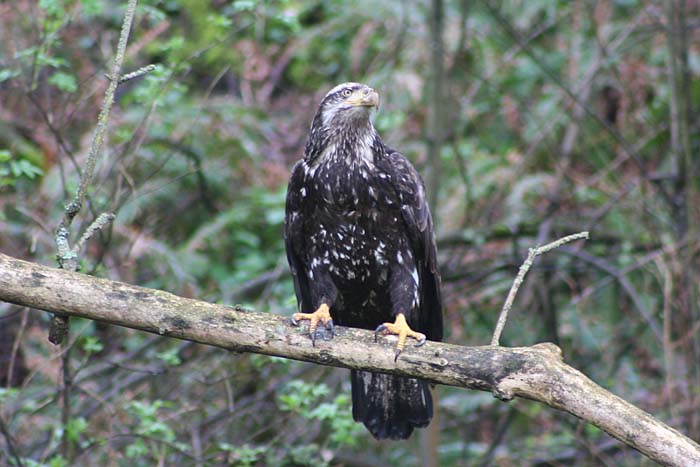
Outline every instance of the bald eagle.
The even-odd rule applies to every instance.
[[[293,167],[286,198],[285,243],[299,309],[292,319],[293,324],[309,319],[309,333],[314,343],[319,331],[331,336],[333,324],[369,329],[400,336],[395,353],[397,359],[409,337],[421,345],[428,339],[440,341],[443,333],[440,283],[432,221],[421,178],[406,158],[383,143],[370,118],[371,110],[379,105],[379,94],[368,86],[357,83],[344,83],[333,88],[322,100],[312,122],[303,158]],[[428,426],[433,414],[431,393],[427,382],[417,379],[352,370],[351,379],[354,420],[364,424],[376,439],[408,439],[414,428]]]

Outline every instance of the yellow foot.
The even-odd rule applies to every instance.
[[[330,336],[327,340],[333,337],[334,324],[329,311],[329,306],[323,302],[315,312],[311,313],[293,313],[291,322],[295,326],[299,325],[299,321],[306,320],[310,320],[309,329],[309,333],[312,341],[312,345],[315,345],[316,336],[318,328],[318,324],[321,323],[326,330],[330,331]]]
[[[415,338],[418,342],[415,347],[419,347],[425,344],[426,340],[426,336],[423,334],[412,330],[408,325],[403,313],[399,313],[396,318],[394,323],[384,323],[377,327],[375,331],[375,342],[379,333],[386,334],[391,334],[398,335],[398,341],[395,352],[395,362],[397,360],[404,348],[408,337]]]

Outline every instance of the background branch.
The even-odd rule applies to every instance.
[[[272,355],[325,365],[373,371],[422,378],[436,383],[493,392],[500,399],[509,400],[517,396],[542,402],[554,408],[565,411],[593,424],[662,465],[684,467],[700,465],[700,445],[638,408],[600,387],[577,370],[564,363],[559,348],[551,344],[540,344],[526,348],[466,347],[434,342],[405,354],[395,363],[391,344],[385,338],[374,344],[372,331],[337,327],[337,337],[331,342],[319,342],[313,348],[304,329],[290,326],[286,318],[275,314],[257,313],[237,307],[232,308],[184,298],[168,293],[38,265],[0,254],[0,300],[20,305],[78,316],[237,351]]]
[[[530,269],[536,257],[559,247],[569,242],[579,239],[588,239],[590,233],[585,232],[570,235],[559,239],[541,247],[531,248],[525,261],[521,266],[517,275],[507,296],[506,300],[500,313],[494,333],[490,344],[495,346],[499,345],[499,340],[507,320],[509,311],[512,307],[514,300],[521,285],[524,280],[525,276]]]
[[[66,206],[63,218],[57,230],[55,239],[58,250],[57,258],[60,267],[73,271],[78,270],[78,253],[84,242],[96,231],[114,218],[112,214],[102,215],[94,222],[90,226],[74,248],[70,247],[69,237],[71,224],[81,209],[87,195],[88,186],[92,179],[97,160],[102,148],[111,109],[114,102],[115,93],[118,85],[122,79],[127,80],[144,74],[154,69],[154,67],[145,67],[123,77],[120,76],[123,61],[127,43],[136,8],[137,0],[129,0],[123,22],[117,48],[115,59],[108,75],[109,83],[106,91],[85,165],[81,173],[79,187],[72,201]],[[52,320],[49,333],[49,341],[55,344],[59,344],[64,340],[68,330],[68,319],[57,313]]]

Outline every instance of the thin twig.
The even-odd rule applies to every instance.
[[[140,68],[130,73],[123,75],[119,78],[119,83],[123,83],[123,82],[131,80],[146,74],[156,69],[156,65],[152,64],[148,65]]]
[[[113,220],[117,216],[113,213],[101,213],[98,217],[85,231],[79,240],[76,244],[74,249],[76,253],[80,251],[84,245],[92,236],[96,232],[100,230],[107,224]]]
[[[22,340],[23,335],[26,329],[27,325],[29,310],[25,308],[22,312],[22,316],[20,326],[16,334],[11,351],[10,361],[7,373],[7,389],[9,389],[13,382],[13,377],[14,369],[19,352],[19,347]]]
[[[109,75],[109,85],[106,91],[86,163],[80,178],[80,185],[73,200],[67,207],[57,235],[67,239],[70,225],[82,206],[87,192],[87,188],[92,178],[97,159],[101,151],[111,108],[114,102],[115,92],[120,79],[120,74],[127,42],[136,7],[137,0],[129,0],[123,22],[114,62]],[[59,243],[66,245],[68,241]],[[59,254],[66,253],[59,250]]]
[[[62,375],[63,385],[61,389],[61,421],[63,432],[61,435],[61,452],[64,458],[71,462],[74,460],[74,454],[73,443],[66,434],[67,428],[71,418],[72,409],[71,402],[71,398],[73,382],[70,367],[70,347],[68,347],[61,357],[62,369]]]
[[[74,219],[81,209],[86,197],[88,187],[92,179],[97,160],[102,149],[109,116],[114,100],[116,89],[121,80],[120,73],[128,39],[136,8],[137,0],[129,0],[126,10],[121,30],[114,62],[108,76],[109,84],[106,91],[85,165],[80,176],[79,187],[72,201],[66,206],[63,217],[56,233],[55,240],[58,250],[57,259],[60,267],[73,271],[78,270],[78,252],[83,243],[93,234],[96,229],[107,223],[102,215],[89,227],[75,247],[71,248],[69,238],[71,225]],[[56,313],[51,320],[49,335],[49,341],[57,345],[63,342],[68,332],[68,317]],[[137,76],[150,71],[149,67],[145,67],[131,74]]]
[[[589,239],[589,233],[585,231],[579,233],[567,236],[543,246],[529,249],[528,257],[521,266],[509,292],[506,300],[499,316],[497,324],[491,341],[491,345],[498,346],[503,329],[507,320],[508,314],[512,306],[517,293],[523,281],[525,276],[531,267],[535,258],[539,255],[546,253],[563,245],[569,242],[580,239]]]

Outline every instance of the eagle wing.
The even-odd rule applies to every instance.
[[[286,198],[285,223],[284,235],[286,252],[293,279],[294,287],[300,312],[311,311],[313,306],[307,273],[302,256],[305,246],[305,238],[303,233],[304,215],[303,208],[304,178],[303,161],[299,160],[293,167]]]
[[[417,330],[426,334],[430,340],[441,341],[443,336],[442,305],[440,287],[441,281],[437,261],[437,251],[431,215],[427,201],[423,182],[416,170],[404,156],[398,152],[388,149],[388,163],[393,187],[401,204],[401,211],[407,234],[418,271],[420,301],[418,316],[414,317]]]

